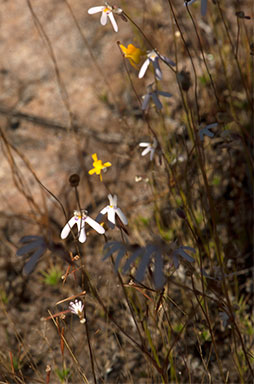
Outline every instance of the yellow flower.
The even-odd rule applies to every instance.
[[[126,59],[127,57],[133,67],[137,68],[136,64],[139,64],[140,60],[140,57],[144,54],[140,49],[135,47],[133,44],[129,44],[127,48],[121,44],[120,43],[120,47]]]
[[[100,175],[100,179],[102,182],[102,178],[101,173],[102,169],[107,168],[105,167],[110,167],[112,164],[110,162],[102,163],[102,160],[98,160],[97,155],[95,152],[92,156],[93,161],[94,159],[93,166],[94,168],[88,171],[90,172],[87,172],[91,175],[95,173],[98,175]]]

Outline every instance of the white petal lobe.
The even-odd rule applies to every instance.
[[[141,68],[138,76],[139,78],[143,78],[144,75],[148,67],[150,62],[149,59],[146,59],[146,60],[143,64]]]
[[[113,208],[109,208],[108,214],[108,218],[109,222],[113,223],[114,225],[115,223],[115,209]]]
[[[99,233],[102,234],[104,234],[105,233],[105,229],[97,222],[90,217],[88,215],[86,218],[86,222],[95,230]]]
[[[117,205],[117,195],[114,195],[113,198],[112,202],[114,203],[112,204],[115,208]]]
[[[113,197],[110,193],[108,196],[108,198],[111,206],[112,204],[113,206]]]
[[[62,230],[60,235],[62,239],[63,239],[67,238],[69,234],[71,229],[74,225],[76,222],[77,224],[76,218],[74,217],[72,217],[66,224]]]
[[[107,13],[106,12],[102,12],[102,14],[100,20],[100,21],[103,26],[107,24]]]
[[[114,16],[112,12],[110,12],[109,15],[108,15],[113,27],[114,31],[117,32],[118,32],[118,26],[115,20]]]
[[[117,207],[116,212],[123,224],[127,225],[128,223],[128,221],[126,217],[123,213],[119,207],[118,209]]]
[[[151,151],[151,147],[149,146],[143,150],[141,154],[141,156],[145,156],[146,155]]]
[[[82,220],[80,232],[79,236],[79,240],[82,244],[83,243],[86,241],[85,224],[85,220]]]
[[[93,14],[103,11],[105,7],[103,6],[95,6],[97,7],[93,7],[88,10],[88,14]]]
[[[107,206],[101,210],[100,213],[100,214],[104,215],[108,212],[109,206]]]

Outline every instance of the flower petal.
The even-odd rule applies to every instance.
[[[128,221],[126,217],[123,213],[121,209],[119,208],[117,208],[116,211],[116,213],[122,222],[123,224],[127,225],[128,223]]]
[[[150,143],[148,142],[143,142],[139,143],[139,146],[142,147],[146,147],[150,146]]]
[[[113,205],[113,196],[111,194],[107,194],[109,195],[107,196],[109,200],[110,205],[114,206]]]
[[[104,167],[109,167],[113,165],[109,162],[105,162],[107,163],[103,163],[103,167],[106,168]]]
[[[108,221],[113,224],[115,225],[115,209],[110,207],[109,206],[108,215]]]
[[[123,45],[121,44],[119,45],[123,53],[126,54],[128,53],[128,48],[127,48]]]
[[[91,217],[87,216],[85,220],[92,228],[98,232],[98,233],[103,234],[105,233],[105,229],[97,222],[93,219]]]
[[[100,22],[103,26],[107,24],[107,17],[108,17],[107,13],[103,11],[100,19]]]
[[[117,205],[117,195],[115,194],[112,199],[112,203],[111,206],[112,204],[115,208]]]
[[[77,223],[79,222],[77,221],[75,216],[73,216],[66,224],[62,230],[60,235],[62,239],[63,239],[67,238],[69,234],[72,227]]]
[[[151,150],[151,146],[149,146],[143,150],[141,154],[141,156],[144,156],[148,154]]]
[[[155,150],[152,148],[151,147],[150,156],[150,161],[154,160],[153,159]]]
[[[150,61],[149,59],[146,59],[141,68],[138,75],[138,78],[143,78],[144,75],[149,65]]]
[[[112,12],[111,11],[108,15],[113,27],[114,31],[117,32],[118,32],[118,26],[115,20],[114,16]]]
[[[104,215],[108,212],[109,208],[109,206],[107,206],[103,208],[100,212],[100,214]]]
[[[79,239],[78,237],[79,242],[84,243],[86,240],[85,225],[85,221],[87,221],[83,219],[79,221],[81,224],[81,226],[79,234]]]
[[[97,7],[92,7],[89,9],[88,10],[88,14],[93,14],[103,11],[105,8],[105,6],[95,6]]]

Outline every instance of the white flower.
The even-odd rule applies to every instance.
[[[103,26],[107,24],[108,16],[110,20],[115,31],[116,32],[118,32],[118,27],[113,14],[113,6],[112,8],[109,4],[105,3],[105,6],[98,6],[90,8],[88,11],[89,14],[96,14],[94,13],[102,12],[100,20],[100,22]],[[116,13],[119,13],[118,10],[117,8]]]
[[[79,316],[80,315],[82,314],[84,307],[84,306],[81,300],[78,301],[76,298],[75,302],[70,302],[69,307],[70,311],[75,314]]]
[[[160,59],[168,64],[172,66],[175,66],[175,63],[165,56],[159,55],[154,51],[156,50],[153,50],[149,52],[148,51],[147,58],[140,69],[138,77],[141,78],[143,78],[150,63],[152,63],[153,67],[154,67],[155,75],[156,79],[161,80],[162,78],[162,73],[159,64],[159,59]]]
[[[79,236],[78,240],[82,243],[86,242],[85,224],[86,222],[94,229],[100,234],[104,234],[105,232],[104,228],[97,222],[87,215],[87,211],[83,210],[79,211],[75,210],[74,212],[74,216],[68,221],[62,230],[61,234],[61,238],[64,239],[68,236],[70,232],[72,227],[76,224],[78,228],[78,232]]]
[[[110,228],[114,228],[115,226],[115,215],[117,215],[123,224],[126,225],[128,224],[128,221],[126,217],[123,213],[121,209],[117,207],[117,197],[116,195],[112,196],[113,195],[109,194],[108,197],[110,205],[108,205],[100,211],[100,212],[96,219],[97,221],[101,221],[103,215],[107,214],[108,219]]]
[[[210,124],[204,127],[205,128],[200,128],[198,133],[199,135],[200,140],[203,141],[204,139],[204,135],[208,135],[207,136],[212,138],[213,136],[214,138],[214,133],[209,130],[212,128],[213,128],[217,127],[218,123],[214,123]]]
[[[150,152],[150,160],[151,162],[154,156],[155,151],[157,147],[157,143],[158,144],[156,139],[154,139],[152,144],[148,142],[143,142],[139,143],[140,148],[141,147],[145,147],[146,148],[142,151],[141,156],[145,156],[146,155]]]
[[[83,309],[84,311],[84,305],[81,300],[77,300],[76,298],[75,302],[70,302],[69,307],[70,311],[78,316],[79,316],[80,320],[81,323],[85,323],[84,314]]]

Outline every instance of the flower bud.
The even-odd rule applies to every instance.
[[[80,179],[79,175],[77,174],[72,174],[69,178],[69,182],[72,187],[77,187],[79,185]]]

